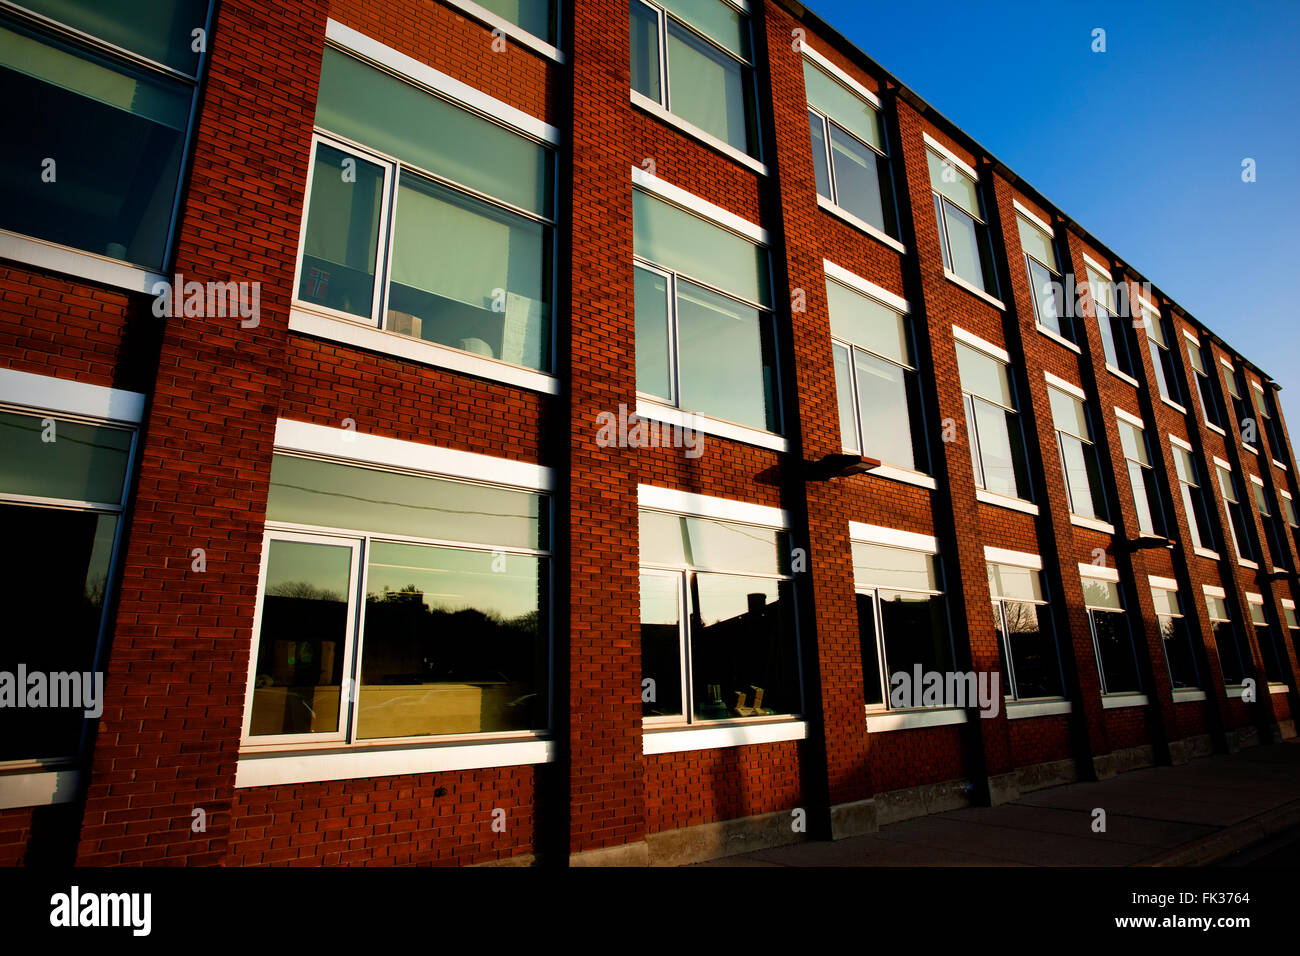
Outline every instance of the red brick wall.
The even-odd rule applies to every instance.
[[[644,756],[646,829],[650,833],[780,811],[789,812],[804,805],[800,782],[798,745],[792,741],[778,743]]]

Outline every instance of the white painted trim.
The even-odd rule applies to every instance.
[[[1007,565],[1041,571],[1044,566],[1040,555],[989,546],[984,547],[985,560],[989,563]]]
[[[1271,459],[1272,464],[1277,468],[1284,471],[1287,471],[1287,466],[1281,462],[1276,459]]]
[[[1213,463],[1218,466],[1230,472],[1232,471],[1232,467],[1229,462],[1217,456],[1211,456]]]
[[[541,38],[524,30],[517,25],[470,0],[443,0],[449,5],[455,7],[520,44],[560,64],[566,63],[563,52]]]
[[[1215,551],[1197,546],[1193,546],[1194,553],[1198,556],[1216,561],[1220,560],[1220,555]]]
[[[907,248],[904,244],[866,221],[861,219],[819,194],[817,198],[819,207],[823,210],[889,247],[900,254],[907,254]]]
[[[1145,425],[1141,417],[1115,406],[1114,411],[1117,418],[1126,422],[1145,431]]]
[[[1148,582],[1151,587],[1163,590],[1177,592],[1178,590],[1178,584],[1175,579],[1152,575],[1148,575]]]
[[[1079,354],[1083,353],[1080,346],[1070,341],[1063,336],[1042,325],[1035,321],[1035,327],[1038,332],[1059,344]]]
[[[783,530],[789,528],[789,515],[784,509],[687,492],[639,483],[637,490],[639,507],[666,511],[677,514],[737,522]]]
[[[1277,488],[1278,494],[1282,497],[1288,500],[1293,500],[1291,495],[1286,489],[1282,488]],[[1278,464],[1275,461],[1274,464]]]
[[[555,485],[553,471],[548,467],[361,432],[286,419],[277,419],[274,445],[278,451],[299,452],[370,465],[391,467],[430,475],[452,477],[543,492],[552,492]]]
[[[1048,385],[1055,387],[1072,395],[1083,401],[1087,402],[1087,396],[1082,387],[1057,376],[1048,371],[1044,371],[1044,378]]]
[[[1050,222],[1040,218],[1038,214],[1031,210],[1017,199],[1013,198],[1013,206],[1016,211],[1028,219],[1043,231],[1050,237],[1054,237],[1054,230]]]
[[[1166,435],[1171,443],[1189,452],[1194,452],[1193,446],[1186,440],[1172,434]]]
[[[547,394],[559,394],[561,390],[560,380],[552,375],[397,333],[343,319],[318,314],[295,306],[290,312],[289,329],[296,332],[477,377]]]
[[[1249,386],[1257,390],[1262,394],[1265,392],[1263,385],[1257,380],[1248,377],[1247,379]]]
[[[859,96],[867,101],[877,109],[881,110],[881,102],[878,95],[837,66],[826,57],[808,45],[806,40],[801,43],[801,51],[805,57],[811,60],[819,67],[828,73]]]
[[[1235,698],[1239,699],[1243,697],[1244,691],[1244,685],[1225,685],[1225,696],[1229,698]]]
[[[945,268],[944,273],[946,279],[1002,311],[1005,311],[1005,303],[956,274]]]
[[[132,292],[151,294],[156,283],[171,284],[168,278],[118,260],[0,229],[0,258],[60,273],[77,279],[99,283]]]
[[[527,765],[552,762],[555,754],[555,743],[544,739],[509,740],[509,741],[446,743],[415,747],[338,750],[325,752],[302,751],[295,753],[241,754],[237,764],[235,788],[246,788],[348,779]]]
[[[787,451],[789,447],[788,441],[780,435],[717,419],[643,399],[637,399],[636,416],[684,428],[781,452]]]
[[[1296,608],[1296,604],[1294,600],[1283,598],[1279,600],[1283,608],[1288,608],[1294,611]]]
[[[1212,423],[1207,420],[1203,422],[1207,428],[1221,436],[1226,437],[1226,432],[1223,428]]]
[[[1112,535],[1116,533],[1115,527],[1111,523],[1088,517],[1071,514],[1069,517],[1072,525]]]
[[[560,130],[485,93],[330,18],[327,22],[326,41],[385,68],[408,80],[449,97],[470,108],[479,111],[520,132],[554,146],[561,143]]]
[[[977,501],[1010,510],[1036,516],[1040,513],[1039,507],[1031,502],[977,488],[975,496]]]
[[[885,464],[871,470],[867,473],[875,476],[897,481],[932,490],[937,490],[937,482],[933,477],[909,470]]]
[[[1215,597],[1222,600],[1226,600],[1226,592],[1223,587],[1205,584],[1201,587],[1205,595],[1211,597]]]
[[[699,726],[681,729],[663,730],[645,729],[642,747],[644,755],[672,753],[806,739],[808,724],[802,720],[786,720],[774,722],[754,723],[738,723],[720,726]]]
[[[630,101],[633,105],[669,125],[675,127],[710,148],[761,176],[767,177],[769,173],[767,166],[758,160],[669,111],[655,101],[633,89],[630,93]]]
[[[1113,277],[1108,267],[1101,264],[1086,253],[1083,253],[1082,257],[1086,264],[1091,267],[1107,279],[1113,282]]]
[[[142,422],[146,398],[144,394],[4,368],[0,368],[0,403],[39,410],[134,424]]]
[[[1261,606],[1264,604],[1264,599],[1262,594],[1250,592],[1245,592],[1245,597],[1248,604],[1255,604]]]
[[[1008,351],[974,334],[959,326],[954,323],[952,330],[954,338],[991,356],[1008,365],[1011,360]]]
[[[1079,573],[1082,578],[1118,583],[1120,579],[1118,568],[1103,567],[1089,563],[1079,562],[1078,567]]]
[[[937,537],[882,526],[850,521],[849,526],[850,540],[862,543],[896,547],[933,554],[938,554]]]
[[[910,306],[905,298],[863,278],[843,267],[825,258],[822,265],[826,276],[852,289],[877,300],[894,310],[905,314],[910,312]]]
[[[767,230],[737,215],[661,178],[652,175],[646,170],[636,166],[631,166],[631,178],[633,185],[698,215],[757,244],[768,245],[771,239]]]
[[[79,780],[79,770],[59,770],[57,771],[12,773],[0,776],[0,810],[60,804],[72,802],[77,795]]]
[[[1264,487],[1264,481],[1259,477],[1253,474],[1248,474],[1248,478],[1252,483],[1257,485],[1262,488]]]
[[[965,709],[958,708],[934,708],[913,710],[899,712],[871,713],[867,715],[867,733],[877,733],[920,728],[966,724],[969,718]]]
[[[1190,341],[1199,348],[1201,344],[1198,336],[1191,330],[1184,328],[1181,331],[1184,338]]]
[[[1161,401],[1181,414],[1185,416],[1187,413],[1187,409],[1180,404],[1170,399],[1163,395],[1161,395]]]
[[[1144,309],[1154,314],[1155,316],[1160,317],[1161,313],[1159,307],[1153,302],[1145,298],[1139,293],[1135,293],[1133,297],[1135,298],[1139,305],[1140,309]]]
[[[1124,694],[1102,695],[1102,709],[1117,709],[1147,706],[1150,702],[1147,695],[1139,693],[1124,693]]]
[[[1207,695],[1204,690],[1189,688],[1184,688],[1180,689],[1173,689],[1172,695],[1174,703],[1181,703],[1201,701],[1207,700]]]
[[[1232,362],[1224,356],[1219,356],[1218,359],[1220,364],[1231,372],[1235,372],[1235,368]]]
[[[1116,377],[1136,388],[1140,388],[1141,386],[1138,380],[1114,366],[1107,363],[1105,366],[1106,370]]]
[[[1066,700],[1038,701],[1025,701],[1007,700],[1005,704],[1007,720],[1059,715],[1066,715],[1072,713],[1072,703]]]
[[[1278,682],[1269,682],[1268,687],[1271,694],[1284,694],[1289,693],[1289,687],[1287,684]]]
[[[949,148],[927,132],[923,131],[923,139],[926,145],[948,160],[956,167],[977,183],[979,182],[979,175],[976,169]]]

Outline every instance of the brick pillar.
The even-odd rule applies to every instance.
[[[138,478],[112,644],[107,660],[106,705],[98,730],[78,858],[79,865],[149,863],[214,864],[225,857],[246,683],[282,361],[327,9],[323,0],[271,6],[251,0],[223,0],[209,39],[210,57],[174,271],[191,281],[260,281],[260,325],[241,329],[239,318],[166,318],[157,381],[144,424]],[[206,833],[191,830],[195,807],[206,812]],[[203,548],[206,571],[193,571],[193,550]]]

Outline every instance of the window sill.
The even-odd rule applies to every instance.
[[[780,452],[788,451],[788,441],[780,435],[708,417],[643,399],[637,399],[636,414],[638,418],[644,418],[718,437],[734,440]]]
[[[876,227],[854,215],[818,193],[817,200],[820,208],[899,253],[905,255],[907,251],[906,246],[902,243]]]
[[[946,279],[1000,310],[1005,312],[1005,306],[1003,302],[985,291],[945,268],[944,275]]]
[[[235,788],[245,788],[373,777],[515,766],[545,763],[554,760],[555,746],[551,740],[538,737],[521,739],[446,743],[428,745],[362,749],[259,753],[241,752],[237,765]]]
[[[345,344],[534,391],[552,395],[561,393],[560,380],[554,376],[395,333],[308,311],[295,306],[290,313],[289,330]]]
[[[1203,558],[1218,561],[1221,559],[1219,554],[1214,551],[1200,547],[1194,546],[1193,549],[1194,554]]]
[[[1259,456],[1259,451],[1253,446],[1242,441],[1241,446],[1244,450],[1258,458]]]
[[[1248,559],[1238,558],[1237,563],[1240,567],[1246,568],[1252,570],[1259,570],[1259,564]]]
[[[1162,395],[1161,400],[1163,403],[1185,416],[1187,413],[1187,409],[1183,406]]]
[[[980,502],[1036,516],[1040,513],[1037,505],[1031,502],[976,488],[976,499]]]
[[[1207,421],[1204,421],[1204,426],[1221,436],[1226,437],[1226,431],[1221,427]]]
[[[1268,686],[1270,694],[1288,694],[1290,689],[1287,684],[1278,682],[1269,682]]]
[[[159,283],[170,285],[171,279],[121,261],[14,233],[6,230],[0,230],[0,258],[56,272],[80,280],[99,283],[132,292],[152,295],[154,286]]]
[[[7,773],[0,777],[0,810],[61,804],[73,801],[78,791],[80,773],[75,769]]]
[[[1072,703],[1066,700],[1024,701],[1007,700],[1005,704],[1007,720],[1048,716],[1067,715],[1072,713]]]
[[[1112,535],[1115,535],[1115,527],[1110,523],[1097,519],[1071,514],[1070,521],[1072,525],[1097,531]]]
[[[705,145],[762,176],[768,176],[768,169],[763,163],[698,127],[669,112],[656,102],[635,90],[630,90],[630,101],[634,106],[665,123],[674,127],[696,139]]]
[[[921,473],[889,465],[883,465],[871,470],[868,474],[932,490],[937,488],[936,480],[932,477]]]
[[[1105,366],[1106,370],[1116,377],[1135,388],[1141,388],[1140,383],[1133,377],[1114,366],[1107,363]]]
[[[1172,693],[1174,703],[1181,703],[1203,701],[1207,700],[1207,695],[1204,690],[1188,688],[1190,689],[1174,689]]]
[[[1284,471],[1288,470],[1286,465],[1276,459],[1271,459],[1271,463],[1277,468]]]
[[[647,755],[683,752],[805,739],[807,735],[807,722],[796,718],[776,721],[738,722],[713,726],[696,726],[666,730],[646,730],[643,734],[643,754]]]
[[[1225,685],[1225,696],[1229,699],[1241,699],[1245,689],[1244,685],[1239,684],[1237,685]]]
[[[867,716],[867,733],[875,733],[931,727],[965,724],[968,720],[967,710],[960,708],[936,708],[901,711],[869,712]]]
[[[1147,695],[1139,693],[1118,693],[1111,695],[1103,695],[1102,700],[1103,709],[1122,709],[1147,706],[1150,702]]]
[[[1035,327],[1038,332],[1048,338],[1078,354],[1082,354],[1081,347],[1067,339],[1063,336],[1040,324],[1035,323]]]
[[[470,0],[445,0],[451,6],[457,8],[475,19],[497,30],[520,45],[540,54],[560,64],[565,64],[564,54],[554,46],[474,2]]]

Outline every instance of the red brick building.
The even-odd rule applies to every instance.
[[[1271,378],[813,14],[790,0],[632,0],[448,0],[176,0],[148,17],[82,0],[0,1],[0,81],[14,110],[0,210],[0,485],[9,635],[0,665],[0,861],[10,864],[674,863],[784,842],[859,834],[899,819],[1294,735],[1297,684],[1295,464]],[[928,674],[946,686],[910,697],[904,679]]]

